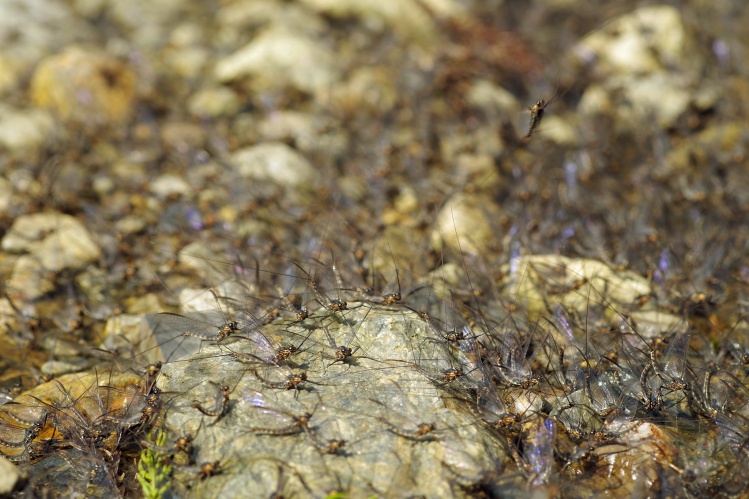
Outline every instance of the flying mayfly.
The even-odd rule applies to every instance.
[[[559,84],[558,84],[551,98],[547,102],[545,99],[541,99],[534,105],[528,108],[530,115],[530,121],[527,133],[523,138],[523,141],[528,142],[536,129],[540,124],[543,118],[545,112],[545,108],[553,102],[558,92]]]

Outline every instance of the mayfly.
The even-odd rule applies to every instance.
[[[156,320],[159,325],[163,324],[172,329],[179,331],[182,336],[191,336],[206,341],[211,341],[220,342],[239,330],[238,322],[234,321],[228,322],[220,325],[216,325],[200,320],[174,313],[163,312],[156,315]]]
[[[391,381],[396,390],[396,396],[386,402],[375,399],[369,399],[374,403],[381,406],[386,409],[396,407],[398,411],[392,411],[391,417],[396,417],[395,422],[385,417],[378,417],[377,420],[384,424],[389,432],[412,441],[429,441],[434,440],[437,429],[437,424],[433,422],[425,422],[418,418],[419,410],[411,403],[403,390],[395,381]]]
[[[205,407],[200,402],[196,401],[193,402],[192,407],[196,409],[206,416],[214,417],[216,418],[215,422],[221,420],[226,413],[229,405],[229,399],[231,392],[230,386],[220,386],[215,383],[209,382],[218,389],[215,396],[215,401],[212,407]]]
[[[267,335],[257,329],[251,333],[249,337],[254,347],[253,353],[239,352],[231,352],[231,356],[241,361],[255,362],[277,366],[282,363],[291,363],[289,359],[291,356],[300,352],[302,347],[313,331],[306,336],[298,346],[290,343],[284,345],[270,335]]]
[[[317,281],[317,275],[312,276],[296,263],[294,264],[304,275],[309,287],[314,293],[320,305],[333,312],[339,312],[347,310],[348,306],[347,302],[339,298],[330,298],[325,289],[321,287]],[[334,262],[332,264],[332,272],[335,278],[337,285],[337,290],[342,289],[342,282]],[[321,264],[324,265],[322,262],[316,261]]]
[[[310,420],[314,414],[317,407],[311,411],[306,411],[300,415],[296,415],[278,408],[270,407],[263,396],[256,391],[253,396],[249,398],[250,405],[255,408],[260,409],[269,417],[274,416],[281,419],[281,423],[270,427],[264,426],[248,428],[250,432],[261,435],[280,436],[286,436],[299,434],[304,432],[312,437],[312,429],[309,425]]]
[[[543,99],[539,100],[536,104],[528,108],[530,115],[530,121],[528,131],[526,135],[523,139],[525,142],[529,141],[534,131],[540,124],[545,112],[545,108],[552,103],[557,93],[559,85],[558,84],[551,98],[547,101]]]

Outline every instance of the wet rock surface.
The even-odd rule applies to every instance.
[[[354,302],[346,314],[317,309],[318,318],[252,331],[243,327],[236,334],[250,337],[203,348],[192,356],[170,362],[163,371],[157,387],[181,394],[171,399],[165,422],[169,431],[195,434],[196,462],[221,461],[229,469],[214,481],[191,484],[193,494],[217,493],[228,496],[243,496],[249,488],[260,498],[275,493],[321,496],[346,487],[351,495],[396,495],[404,487],[437,496],[449,495],[452,486],[442,464],[460,468],[464,473],[479,474],[488,463],[506,461],[505,451],[486,430],[475,424],[470,405],[456,395],[470,396],[459,379],[451,380],[445,372],[467,361],[458,348],[454,359],[417,314],[405,309]],[[267,361],[278,352],[270,345],[299,346],[300,351],[274,366]],[[193,407],[196,401],[211,410],[223,409],[217,417],[206,416]],[[289,378],[306,373],[305,381],[292,387]],[[286,465],[287,480],[283,485],[278,475]],[[229,386],[228,399],[224,404],[220,389]],[[338,347],[350,348],[353,354],[345,356]],[[313,330],[315,321],[324,326]]]
[[[747,291],[749,280],[745,127],[747,119],[746,10],[741,2],[641,6],[539,1],[519,5],[444,1],[330,1],[128,2],[5,2],[0,22],[0,283],[0,451],[21,471],[16,493],[26,497],[83,494],[96,496],[139,495],[152,486],[171,496],[377,496],[745,496],[744,468],[749,430]],[[286,391],[289,375],[304,371],[308,381]],[[351,358],[335,362],[337,347],[351,347]],[[278,358],[280,346],[300,347],[289,359]]]

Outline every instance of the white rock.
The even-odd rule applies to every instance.
[[[143,314],[122,314],[110,318],[105,325],[101,347],[109,351],[126,351],[134,348],[133,355],[147,354],[144,361],[153,362],[160,360],[159,356],[158,345],[148,322]]]
[[[38,298],[46,293],[53,291],[55,287],[48,272],[42,271],[39,261],[34,257],[27,255],[23,255],[16,260],[10,279],[7,283],[8,291],[12,296],[15,303],[19,303],[25,306],[28,301]]]
[[[56,272],[66,268],[80,269],[91,262],[97,261],[101,256],[101,251],[93,239],[89,231],[77,220],[71,216],[53,212],[26,215],[19,217],[3,239],[1,245],[3,250],[11,252],[29,252],[39,265],[39,271]]]
[[[686,31],[679,12],[675,7],[662,5],[642,7],[607,24],[604,28],[585,38],[574,50],[580,59],[589,60],[592,55],[603,74],[618,73],[624,75],[636,75],[656,71],[668,66],[687,66],[693,57],[686,42],[687,38]]]
[[[23,476],[19,468],[7,459],[4,457],[0,457],[0,495],[6,496],[6,495],[10,496]]]
[[[429,0],[428,10],[421,2],[414,0],[384,0],[372,1],[350,0],[304,0],[305,4],[318,11],[338,18],[358,17],[370,29],[381,31],[391,30],[413,41],[428,42],[434,39],[438,33],[437,25],[429,10],[442,17],[455,17],[464,15],[464,9],[456,2],[449,0]]]
[[[163,174],[150,183],[150,191],[162,199],[177,194],[184,195],[188,194],[191,190],[190,186],[183,178],[173,174]]]
[[[212,117],[229,116],[238,112],[240,105],[239,101],[235,93],[231,89],[223,87],[217,87],[215,88],[207,88],[192,95],[188,101],[187,107],[192,115],[200,117]]]
[[[466,95],[466,101],[472,106],[478,109],[491,112],[498,112],[510,115],[513,115],[523,110],[521,105],[512,93],[488,80],[479,79],[473,82],[470,87]]]
[[[258,91],[274,89],[285,86],[291,86],[299,90],[313,94],[326,91],[337,79],[334,53],[313,39],[279,28],[271,28],[261,33],[245,46],[217,63],[215,69],[215,77],[222,82],[230,82],[248,77],[252,77],[252,86]]]
[[[311,164],[300,154],[286,144],[279,142],[269,142],[237,150],[232,154],[231,161],[236,167],[239,173],[243,176],[259,180],[271,181],[279,185],[294,188],[299,188],[313,185],[315,181],[315,171]]]
[[[13,109],[7,106],[0,105],[0,148],[5,148],[13,154],[22,154],[27,155],[42,146],[54,129],[54,121],[48,112],[38,109],[34,109],[22,111]]]

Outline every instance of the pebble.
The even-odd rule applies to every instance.
[[[289,87],[312,94],[324,92],[336,81],[338,72],[335,67],[335,54],[316,40],[283,29],[275,28],[264,31],[255,37],[250,43],[217,62],[214,73],[217,80],[224,83],[240,80],[251,79],[249,86],[255,92],[259,93],[271,91],[275,92],[284,87]]]
[[[375,2],[363,2],[355,0],[304,0],[305,4],[327,15],[339,18],[348,18],[355,17],[367,24],[368,28],[380,32],[391,30],[412,42],[427,44],[434,41],[439,33],[435,20],[429,12],[426,6],[415,0],[382,0]],[[443,1],[430,3],[439,8],[443,16],[460,14],[462,12],[457,2]]]
[[[298,189],[303,188],[311,188],[316,182],[315,171],[309,161],[292,148],[282,142],[268,142],[237,150],[231,155],[231,161],[242,176],[258,180],[270,181],[280,186]]]
[[[185,179],[180,176],[172,174],[163,174],[152,181],[149,185],[151,192],[161,199],[165,199],[174,195],[186,195],[191,192],[192,189]]]
[[[493,240],[497,240],[498,236],[493,230],[488,218],[488,213],[499,213],[500,209],[490,199],[481,199],[476,195],[457,194],[448,200],[437,215],[436,226],[433,236],[433,245],[438,252],[441,248],[440,240],[452,250],[477,255],[484,255],[488,250]]]
[[[143,358],[143,364],[160,360],[158,353],[158,346],[151,327],[145,314],[121,314],[108,319],[102,333],[100,347],[108,351],[122,351],[127,352],[127,357],[137,357],[140,363]]]
[[[190,112],[193,116],[204,118],[216,118],[226,116],[231,116],[237,113],[240,108],[240,102],[234,91],[225,87],[208,87],[193,94],[189,99],[187,105]]]
[[[85,20],[74,11],[70,4],[53,0],[2,0],[2,16],[0,16],[0,44],[3,48],[3,56],[16,63],[21,74],[31,70],[42,57],[59,49],[74,40],[85,40],[92,34],[92,30]]]
[[[58,54],[50,56],[41,62],[33,75],[31,85],[31,97],[36,105],[50,110],[64,121],[70,121],[95,128],[108,123],[121,123],[127,121],[131,114],[134,101],[137,78],[133,70],[123,62],[107,53],[71,47]]]
[[[8,180],[0,176],[0,214],[6,214],[12,200],[12,195],[13,191],[12,186]]]
[[[4,457],[0,457],[0,495],[5,496],[10,496],[20,485],[24,479],[23,475],[17,466]]]
[[[0,148],[4,148],[14,156],[22,156],[27,158],[39,151],[53,133],[54,129],[54,119],[45,111],[37,109],[23,110],[18,110],[0,103]]]
[[[0,95],[3,95],[7,91],[16,85],[17,82],[20,75],[16,64],[11,60],[0,53]]]
[[[36,298],[53,289],[49,274],[66,269],[80,270],[90,263],[97,261],[101,258],[101,251],[88,230],[77,220],[71,216],[52,212],[25,215],[18,217],[0,244],[3,250],[15,253],[30,253],[18,259],[8,285],[20,292],[29,299]]]

